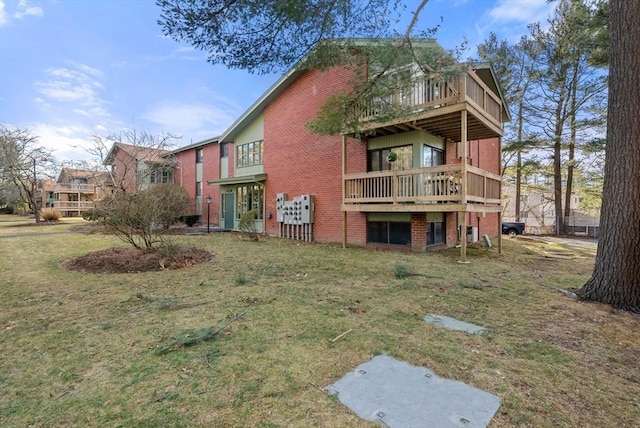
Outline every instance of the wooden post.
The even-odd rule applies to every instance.
[[[461,241],[460,254],[461,258],[460,262],[465,263],[467,262],[466,258],[467,240],[467,211],[463,212],[459,212],[459,222],[461,229],[462,227],[461,234]]]
[[[461,202],[463,204],[467,204],[468,190],[468,183],[467,160],[468,156],[467,125],[467,111],[463,110],[461,113],[461,143],[462,147],[461,160],[462,189]]]
[[[392,165],[392,184],[391,182],[392,189],[391,187],[392,193],[392,203],[397,206],[398,201],[397,201],[399,189],[399,183],[397,173],[397,167],[395,162],[393,162]]]
[[[498,229],[499,233],[498,238],[498,250],[499,254],[502,254],[502,212],[501,210],[498,214]]]
[[[343,133],[342,138],[342,201],[342,205],[346,204],[345,203],[346,193],[345,185],[346,186],[345,178],[347,171],[347,137]],[[343,211],[342,226],[343,237],[342,238],[342,247],[346,249],[347,243],[347,234],[348,236],[347,227],[347,211]]]
[[[499,192],[500,206],[500,210],[498,214],[498,233],[499,231],[498,240],[498,248],[499,254],[502,254],[502,215],[503,217],[502,208],[502,180],[500,180],[499,185]],[[504,174],[503,173],[500,161],[502,158],[501,142],[502,138],[498,138],[498,170],[500,175]]]
[[[461,202],[464,206],[464,211],[460,212],[459,217],[462,229],[461,234],[461,262],[466,263],[467,231],[467,209],[468,185],[468,181],[467,160],[468,156],[467,125],[467,111],[462,109],[461,116],[461,146],[462,144],[461,163],[462,187]]]

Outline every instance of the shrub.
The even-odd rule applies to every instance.
[[[60,220],[61,216],[60,212],[52,208],[45,208],[41,210],[40,214],[43,220],[51,222],[58,221]]]
[[[244,214],[240,219],[238,227],[244,237],[248,239],[258,241],[258,234],[255,222],[258,212],[256,209],[253,209]]]
[[[191,201],[186,191],[182,186],[170,184],[163,184],[153,186],[142,192],[150,203],[159,205],[153,209],[155,216],[155,222],[159,225],[166,229],[179,221],[179,213],[183,211]]]
[[[91,209],[83,211],[82,216],[84,220],[89,221],[97,221],[104,220],[106,215],[106,214],[103,210],[99,209]]]
[[[193,227],[200,219],[200,215],[182,215],[184,216],[180,216],[179,220],[183,222],[189,227]]]
[[[176,222],[180,212],[183,212],[189,203],[190,199],[185,189],[176,185],[156,185],[146,190],[132,194],[126,193],[117,193],[112,195],[110,199],[104,201],[101,207],[105,214],[105,223],[110,231],[122,240],[130,244],[136,248],[151,249],[158,245],[163,243],[163,238],[158,229],[159,227],[167,228]]]
[[[396,264],[394,274],[395,278],[400,279],[406,278],[408,276],[408,272],[406,267],[405,266],[400,264]]]

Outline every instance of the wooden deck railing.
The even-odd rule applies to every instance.
[[[85,193],[91,193],[89,194],[95,193],[96,186],[91,184],[57,184],[54,188],[54,192],[63,193],[78,193],[76,192]]]
[[[466,195],[467,202],[500,204],[500,176],[484,170],[470,166],[467,167],[467,177],[461,176],[461,165],[454,164],[434,167],[418,168],[407,170],[346,174],[344,182],[345,189],[344,198],[344,203],[386,203],[390,204],[407,203],[442,203],[446,202],[463,203],[465,184],[467,188]]]
[[[464,75],[450,81],[443,81],[428,75],[416,79],[411,86],[403,88],[388,96],[379,98],[357,106],[361,121],[367,121],[374,120],[385,113],[385,109],[395,106],[405,108],[415,113],[426,110],[455,104],[465,101],[470,101],[479,109],[486,112],[488,116],[495,120],[497,124],[501,124],[502,108],[500,99],[477,75],[474,71],[469,71]]]
[[[54,201],[54,208],[61,211],[78,211],[90,209],[94,208],[95,204],[93,201]]]

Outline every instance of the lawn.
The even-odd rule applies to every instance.
[[[457,249],[427,255],[313,244],[273,238],[245,242],[231,232],[171,237],[174,243],[202,247],[216,254],[213,260],[183,269],[131,274],[89,274],[64,270],[59,264],[69,259],[123,244],[112,236],[74,232],[81,219],[57,225],[33,226],[16,217],[0,216],[0,427],[120,426],[135,427],[201,426],[208,427],[369,426],[323,389],[377,354],[387,354],[411,364],[429,368],[439,376],[461,381],[501,397],[502,403],[490,427],[640,427],[640,318],[599,304],[577,302],[557,291],[582,286],[593,268],[593,250],[568,249],[523,238],[505,239],[503,255],[494,248],[469,248],[469,264],[457,264]],[[487,327],[487,335],[471,335],[426,324],[422,319],[433,312]],[[170,347],[175,339],[197,342],[189,347]]]

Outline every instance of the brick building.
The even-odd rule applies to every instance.
[[[96,202],[102,199],[110,192],[111,187],[111,181],[108,173],[102,173],[91,170],[84,170],[64,167],[66,168],[62,168],[57,180],[41,180],[38,184],[37,202],[41,208],[52,208],[60,212],[63,217],[81,216],[83,212],[94,208]]]
[[[349,88],[347,83],[353,74],[348,70],[337,66],[324,71],[294,68],[284,75],[221,135],[171,152],[177,164],[175,182],[180,182],[196,201],[196,213],[207,213],[206,197],[211,196],[211,224],[235,230],[243,214],[255,209],[258,230],[270,235],[326,242],[389,247],[423,251],[461,244],[463,258],[467,241],[483,236],[499,236],[501,217],[500,186],[500,141],[503,121],[509,118],[497,81],[489,65],[480,64],[448,82],[439,81],[426,74],[419,75],[412,86],[390,101],[410,106],[413,113],[400,119],[378,120],[379,109],[363,109],[361,139],[351,135],[320,136],[310,133],[305,125],[314,118],[328,96]],[[427,44],[440,48],[433,40]]]
[[[175,164],[170,155],[170,151],[152,147],[137,146],[123,143],[115,143],[105,157],[104,165],[110,167],[109,176],[113,187],[119,191],[132,192],[143,190],[154,184],[165,184],[174,183]]]

